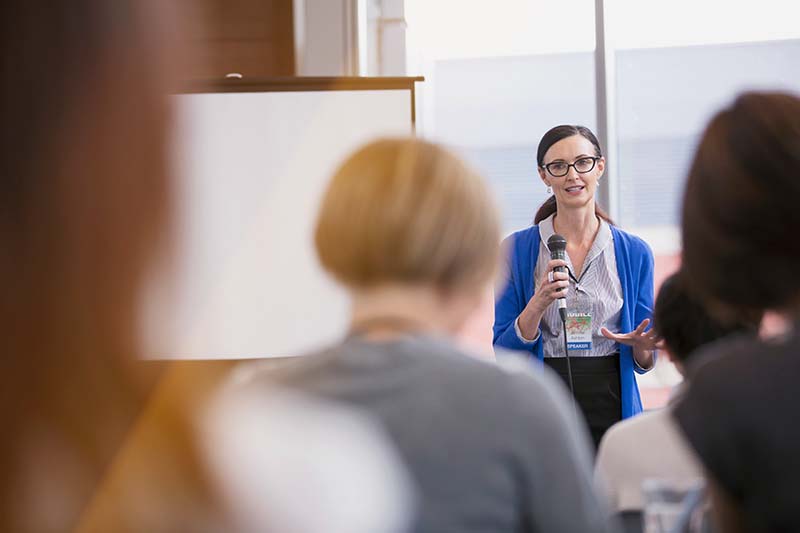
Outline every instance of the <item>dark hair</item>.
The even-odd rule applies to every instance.
[[[800,209],[797,204],[800,193],[800,99],[790,94],[776,93],[746,93],[739,96],[732,105],[714,116],[703,135],[690,170],[684,196],[682,220],[683,259],[690,288],[720,312],[761,311],[768,309],[794,309],[800,301],[800,240],[796,237],[800,228]]]
[[[548,150],[556,143],[566,138],[579,135],[590,141],[594,148],[596,156],[602,157],[602,152],[599,141],[592,131],[585,126],[575,125],[560,125],[550,129],[541,139],[537,149],[537,164],[540,168],[544,168],[544,157]],[[539,208],[534,218],[534,224],[537,224],[557,211],[557,204],[555,195],[551,195]],[[595,203],[595,211],[596,215],[610,224],[614,224],[607,213]]]
[[[755,333],[761,316],[743,317],[727,321],[721,321],[711,315],[701,302],[691,296],[691,291],[686,285],[680,272],[668,277],[662,284],[657,296],[654,307],[654,328],[663,339],[672,356],[683,363],[701,346],[735,333]]]
[[[171,225],[171,181],[169,177],[169,80],[172,72],[163,24],[170,24],[161,2],[134,0],[75,0],[43,6],[26,0],[5,0],[0,5],[0,203],[1,277],[4,281],[0,320],[4,327],[0,403],[0,421],[4,436],[0,441],[0,531],[39,529],[71,530],[125,440],[148,396],[140,354],[138,320],[142,288],[155,259],[164,248]],[[32,464],[41,459],[47,452],[52,479],[33,479],[37,484],[47,483],[62,500],[57,502],[58,516],[32,510],[29,493],[20,489],[31,484]],[[193,450],[187,439],[178,454],[148,468],[193,468]],[[187,435],[180,427],[186,420],[170,416],[176,423],[160,429]]]

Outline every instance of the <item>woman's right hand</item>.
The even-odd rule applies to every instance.
[[[528,307],[532,307],[542,315],[547,308],[551,303],[560,297],[566,296],[566,289],[569,285],[569,275],[565,272],[554,272],[555,268],[568,266],[564,260],[550,260],[547,265],[545,274],[542,278],[537,289],[528,304]],[[550,281],[548,274],[552,271],[552,277],[553,281]]]
[[[545,274],[542,278],[534,294],[519,317],[519,323],[520,331],[525,338],[532,339],[536,337],[541,319],[547,308],[558,298],[566,295],[566,289],[569,285],[569,275],[565,272],[554,272],[555,267],[567,267],[565,260],[552,260],[547,263]],[[548,275],[552,271],[552,282]]]

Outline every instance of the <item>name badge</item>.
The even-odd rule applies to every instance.
[[[584,351],[592,349],[592,313],[586,310],[567,308],[565,327],[567,338],[567,349],[571,351],[575,351],[579,350]]]

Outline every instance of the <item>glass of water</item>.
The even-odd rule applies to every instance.
[[[645,479],[642,485],[643,497],[643,517],[644,533],[707,533],[711,532],[707,500],[703,481],[699,479],[693,480],[657,479]]]

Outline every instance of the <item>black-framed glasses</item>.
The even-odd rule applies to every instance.
[[[569,168],[573,167],[577,173],[582,174],[590,172],[596,165],[597,161],[601,159],[601,157],[583,157],[570,164],[563,161],[558,161],[549,163],[543,166],[552,177],[563,177],[569,172]]]

